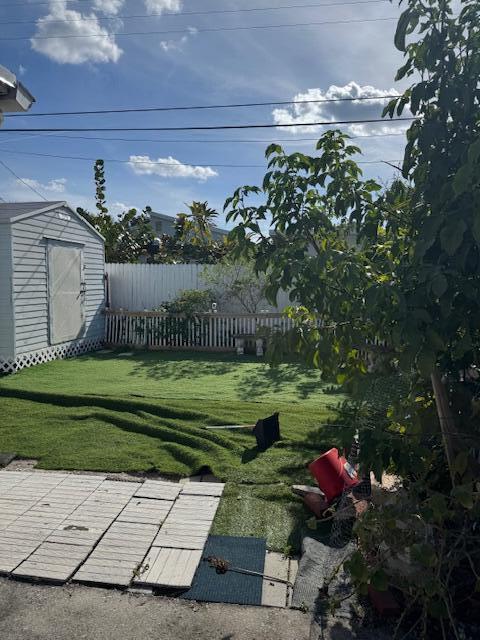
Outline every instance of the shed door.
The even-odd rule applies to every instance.
[[[48,272],[49,294],[49,321],[50,343],[57,344],[81,337],[83,333],[85,320],[84,313],[83,247],[62,242],[48,241]]]

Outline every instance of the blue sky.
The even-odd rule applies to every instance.
[[[0,6],[0,20],[5,40],[0,40],[0,63],[18,75],[37,100],[30,113],[39,112],[306,99],[348,96],[376,96],[403,89],[394,82],[395,71],[403,60],[392,44],[399,8],[386,1],[338,0],[163,0],[53,0],[41,3],[37,0],[4,0]],[[220,211],[227,196],[241,184],[259,184],[264,174],[264,150],[269,141],[281,140],[286,149],[313,153],[314,139],[323,131],[300,126],[302,122],[380,117],[382,100],[367,102],[245,108],[222,110],[70,117],[6,118],[0,140],[2,161],[50,200],[65,199],[73,206],[93,207],[93,162],[27,155],[34,153],[106,159],[108,205],[116,212],[123,206],[150,207],[173,216],[193,200],[206,200]],[[11,127],[135,127],[297,122],[293,129],[277,129],[209,132],[99,133],[39,135],[4,132]],[[402,157],[403,135],[356,138],[367,163],[378,160],[398,161]],[[0,197],[20,201],[39,198],[0,166]],[[348,132],[355,136],[400,132],[403,125],[370,125],[351,127]],[[364,174],[387,182],[394,172],[386,164],[363,164]],[[289,9],[195,15],[191,13],[287,6],[297,5]],[[265,29],[237,28],[294,23],[309,25]],[[87,34],[103,33],[103,38],[55,37]],[[257,167],[215,167],[220,164],[261,166]],[[175,31],[171,33],[138,35],[148,31]],[[128,140],[93,140],[90,136]],[[152,161],[167,161],[169,165],[148,164]],[[201,31],[224,28],[233,30]],[[119,35],[131,31],[137,35]]]

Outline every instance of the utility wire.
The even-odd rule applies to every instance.
[[[195,28],[195,34],[223,32],[231,32],[257,30],[266,30],[299,27],[311,27],[329,25],[354,24],[376,22],[397,21],[398,17],[383,17],[379,18],[352,19],[297,23],[223,27]],[[104,38],[129,36],[168,35],[177,35],[192,34],[192,28],[188,29],[179,29],[159,31],[119,32],[109,32],[90,34],[70,34],[46,36],[39,35],[29,36],[23,36],[1,37],[0,41],[20,41],[33,40],[37,41],[44,40],[73,39]]]
[[[0,8],[13,6],[14,7],[23,6],[27,6],[29,7],[39,5],[61,4],[65,4],[65,0],[40,0],[42,1],[30,2],[25,2],[19,3],[21,2],[1,3]],[[74,0],[77,2],[90,2],[93,0]]]
[[[46,134],[38,134],[36,135],[20,136],[14,141],[20,141],[36,137],[47,137],[50,139],[62,139],[86,141],[142,142],[158,144],[195,143],[207,144],[214,143],[224,143],[269,144],[283,142],[295,143],[296,142],[317,142],[319,137],[303,138],[297,138],[293,137],[289,138],[253,139],[237,139],[233,138],[225,139],[206,139],[208,138],[196,139],[189,138],[181,139],[163,139],[141,138],[125,138],[113,137],[91,136],[77,136]],[[350,140],[369,138],[375,138],[405,136],[404,132],[400,133],[389,133],[369,134],[353,136],[349,136]],[[8,144],[12,141],[8,139]]]
[[[23,6],[30,7],[39,5],[43,5],[64,4],[66,0],[42,0],[35,2],[20,2],[4,3],[0,3],[0,8],[13,6],[14,7],[19,7]],[[74,0],[78,3],[84,3],[92,2],[92,0]],[[292,5],[278,5],[278,9],[288,8]],[[175,14],[175,12],[164,12],[158,14],[159,15],[166,15]],[[343,2],[333,3],[331,4],[351,4],[350,2]],[[358,2],[359,4],[366,3],[365,1],[363,2]],[[190,12],[181,12],[184,14]],[[92,7],[92,9],[99,10]],[[152,15],[157,15],[157,14],[149,14]],[[237,11],[233,9],[232,11]],[[254,10],[253,8],[250,10]],[[382,0],[387,1],[389,0]]]
[[[0,160],[0,164],[21,183],[25,186],[29,188],[30,190],[40,197],[45,201],[47,201],[47,198],[41,193],[37,190],[31,185],[15,173],[4,161]]]
[[[215,125],[181,126],[167,127],[88,127],[84,128],[72,127],[32,128],[18,128],[0,129],[1,134],[8,132],[42,133],[51,132],[109,132],[138,131],[194,131],[217,130],[233,130],[256,129],[284,128],[301,127],[326,126],[334,126],[350,124],[361,124],[405,122],[415,120],[413,116],[386,120],[384,118],[335,121],[322,121],[302,123],[268,124],[249,124]]]
[[[118,19],[126,20],[131,19],[159,17],[194,16],[224,14],[231,14],[267,11],[275,11],[295,9],[330,7],[387,3],[389,0],[343,0],[338,2],[312,3],[295,4],[260,7],[195,11],[181,11],[177,12],[171,11],[154,13],[127,15],[105,15],[83,16],[80,18],[49,20],[49,24],[60,23],[70,23],[91,21],[106,20],[114,21]],[[10,20],[0,22],[0,25],[9,25],[36,24],[38,20]],[[32,3],[27,6],[30,6],[37,3]]]
[[[3,153],[8,153],[30,156],[85,161],[94,162],[99,158],[80,156],[63,155],[51,154],[46,154],[38,152],[27,152],[8,149],[2,150]],[[222,164],[200,163],[183,163],[182,161],[181,166],[195,167],[232,168],[258,168],[265,169],[266,164]],[[163,166],[172,166],[176,167],[180,166],[178,162],[158,161],[150,160],[140,161],[110,158],[105,158],[104,161],[113,163],[128,164],[150,165],[154,166],[158,165]],[[358,161],[358,164],[381,164],[389,162],[397,162],[394,160],[389,161],[381,160],[373,160],[371,161]]]
[[[169,106],[137,108],[118,108],[95,110],[53,112],[4,114],[4,118],[27,117],[64,116],[76,115],[96,115],[130,113],[163,112],[179,111],[206,110],[240,108],[244,108],[266,106],[274,106],[347,102],[360,102],[391,99],[400,97],[399,94],[384,94],[386,95],[333,98],[326,98],[299,100],[285,100],[239,103],[229,103],[205,105]]]

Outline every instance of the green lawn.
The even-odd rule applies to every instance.
[[[328,393],[317,373],[289,363],[273,370],[257,359],[232,355],[142,352],[121,358],[118,353],[92,355],[38,366],[0,379],[0,451],[16,451],[19,456],[38,459],[41,468],[107,471],[155,471],[176,477],[194,474],[203,467],[208,467],[228,484],[215,524],[215,533],[267,536],[271,549],[297,548],[300,525],[307,515],[291,494],[288,485],[308,478],[305,465],[332,441],[324,442],[321,425],[333,415],[334,407],[343,397],[337,393]],[[205,430],[205,425],[251,423],[275,411],[280,411],[282,441],[266,452],[257,452],[254,436],[246,432]]]

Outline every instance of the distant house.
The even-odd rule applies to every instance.
[[[175,217],[152,211],[150,213],[151,225],[156,236],[160,236],[164,234],[172,236],[175,234]],[[220,228],[215,225],[212,225],[212,236],[214,240],[219,241],[228,235],[229,231]]]

